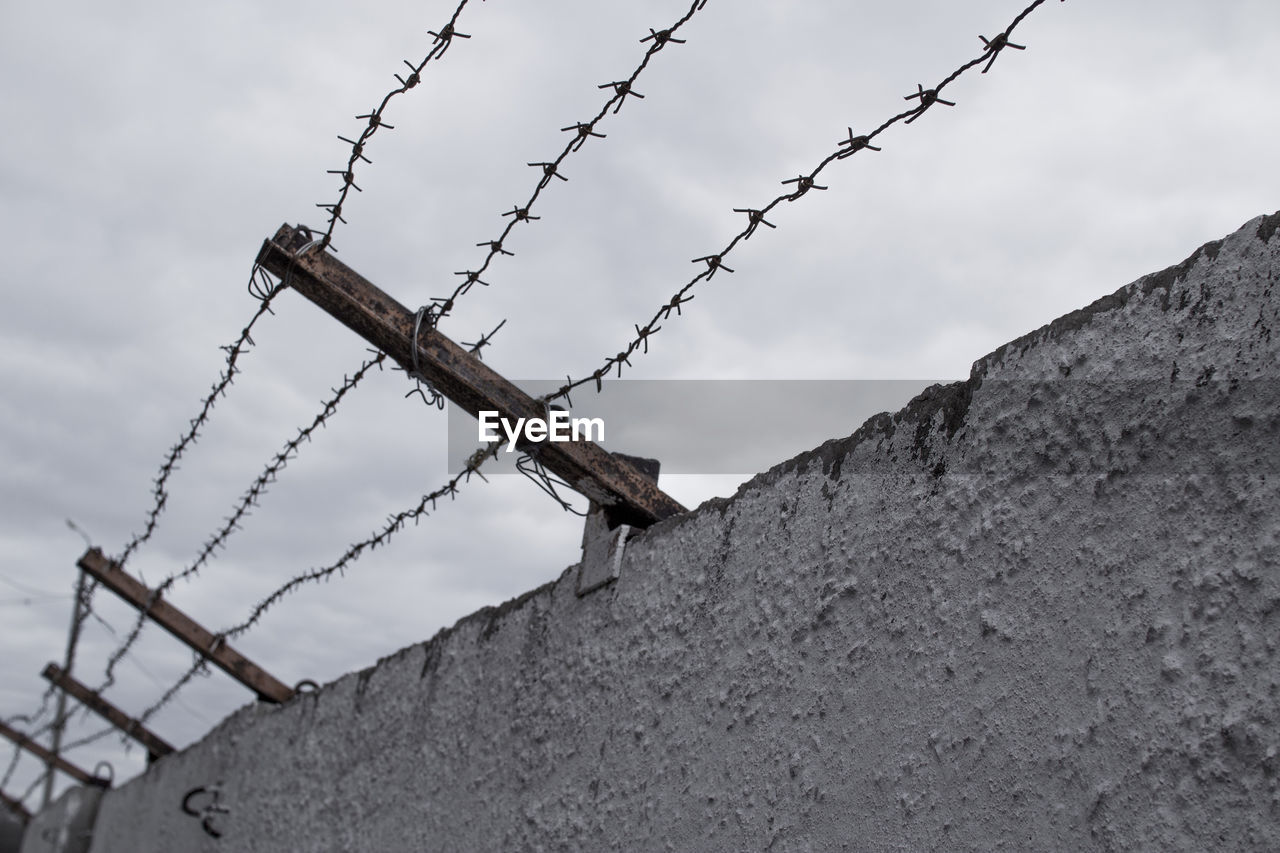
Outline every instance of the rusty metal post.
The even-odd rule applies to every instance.
[[[283,225],[273,237],[265,241],[257,259],[258,263],[407,369],[416,368],[441,394],[475,417],[479,411],[494,411],[513,422],[520,418],[547,418],[546,408],[450,339],[433,329],[423,329],[415,339],[415,314],[324,250],[300,252],[309,242],[309,232]],[[614,520],[642,528],[686,509],[631,466],[590,441],[522,443],[521,447],[537,447],[541,464],[607,511]]]
[[[106,720],[147,749],[149,762],[175,751],[172,746],[145,727],[141,721],[129,716],[86,686],[73,678],[54,664],[50,662],[42,672],[42,676]]]
[[[108,786],[110,781],[96,777],[53,753],[21,733],[0,722],[0,735],[6,738],[38,758],[41,762],[54,769],[61,770],[86,785]]]
[[[203,627],[127,573],[97,548],[91,548],[77,561],[80,567],[130,604],[139,609],[195,652],[213,663],[254,692],[265,701],[283,703],[294,695],[294,691],[224,643],[221,638]]]

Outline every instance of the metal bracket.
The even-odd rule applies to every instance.
[[[582,558],[579,568],[576,590],[577,597],[582,597],[611,583],[619,578],[625,545],[633,529],[632,525],[616,522],[606,508],[592,502],[585,520],[582,544]],[[625,461],[645,477],[656,484],[660,465],[659,461],[614,453],[614,457]]]
[[[577,582],[576,595],[582,597],[616,580],[620,575],[621,562],[627,538],[631,531],[630,525],[623,524],[612,530],[608,529],[604,512],[594,509],[589,513],[584,527],[583,554]]]

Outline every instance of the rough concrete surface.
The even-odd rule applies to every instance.
[[[573,568],[556,581],[281,707],[252,706],[103,799],[92,851],[651,851],[1280,850],[1280,658],[1280,397],[1277,215],[1257,219],[1174,268],[1148,276],[979,360],[968,382],[930,389],[906,408],[756,477],[734,495],[632,536],[616,583],[578,599]],[[217,787],[216,804],[217,841],[179,807],[188,790]]]
[[[90,786],[75,786],[68,789],[30,821],[23,836],[19,853],[86,853],[89,849],[94,830],[96,814],[103,794],[103,788]]]

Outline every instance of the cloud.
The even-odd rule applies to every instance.
[[[70,515],[113,553],[141,523],[158,463],[221,370],[223,353],[255,306],[244,288],[258,245],[283,221],[321,224],[347,153],[337,134],[351,136],[409,58],[419,60],[454,4],[319,2],[299,11],[237,2],[193,6],[136,2],[27,5],[10,10],[0,49],[13,125],[0,141],[0,232],[6,236],[5,311],[0,313],[0,530],[10,575],[43,589],[70,591],[82,542],[62,525]],[[947,90],[956,102],[883,134],[884,149],[835,162],[822,176],[829,189],[777,207],[767,228],[734,250],[734,272],[698,286],[682,317],[671,318],[626,376],[647,379],[921,379],[963,376],[973,359],[1276,208],[1268,164],[1278,122],[1268,85],[1280,39],[1280,8],[1257,0],[1220,7],[1200,3],[1044,4],[1017,31],[1027,51],[1003,54],[990,74],[969,73]],[[1004,0],[962,4],[775,3],[712,1],[650,65],[630,98],[537,200],[539,219],[522,228],[443,331],[464,341],[508,319],[485,359],[506,376],[551,378],[593,371],[697,271],[690,259],[719,251],[745,223],[732,208],[763,205],[834,149],[849,127],[864,131],[909,103],[902,98],[968,59],[1021,8]],[[387,114],[395,128],[375,136],[335,241],[343,259],[411,308],[449,291],[537,183],[530,163],[555,157],[571,124],[588,118],[643,55],[639,38],[689,5],[547,3],[468,5],[458,41]],[[470,484],[455,501],[333,580],[289,597],[240,643],[282,678],[335,677],[552,577],[576,559],[581,526],[517,477]],[[404,398],[405,377],[388,371],[370,379],[288,467],[220,558],[173,597],[213,628],[238,622],[262,595],[293,574],[328,562],[446,477],[444,417]],[[295,294],[285,294],[257,331],[243,373],[174,477],[159,531],[130,567],[155,582],[188,563],[265,463],[364,355],[363,342]],[[62,655],[67,609],[43,604],[4,609],[1,716],[37,705],[44,662]],[[190,663],[190,653],[152,626],[129,663],[109,698],[136,714]],[[154,721],[163,736],[186,744],[249,695],[219,673],[197,683]],[[116,640],[97,621],[87,626],[76,673],[94,684]],[[76,755],[116,761],[119,779],[143,768],[111,738]],[[119,634],[132,624],[129,608],[100,591],[93,605]],[[733,490],[737,479],[671,480],[674,488]],[[21,793],[37,771],[25,761],[6,793]],[[778,462],[798,449],[779,441],[773,448]]]

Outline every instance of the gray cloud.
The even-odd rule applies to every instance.
[[[259,243],[283,221],[322,222],[314,203],[334,199],[344,145],[406,58],[420,59],[453,3],[310,4],[306,10],[234,2],[197,6],[139,2],[30,4],[9,10],[0,48],[9,127],[0,140],[0,234],[5,235],[4,311],[0,313],[0,432],[6,577],[69,595],[82,542],[62,524],[70,515],[113,553],[142,522],[155,469],[221,368],[221,355],[255,305],[243,288]],[[883,135],[884,150],[832,164],[821,191],[774,211],[778,231],[761,230],[659,335],[627,376],[648,379],[912,379],[961,376],[983,354],[1277,207],[1270,160],[1278,123],[1269,87],[1280,38],[1280,9],[1270,2],[1090,4],[1046,3],[1017,32],[1029,50],[1002,55],[990,75],[969,74],[948,91],[957,103]],[[1017,2],[887,4],[711,2],[642,77],[639,92],[570,163],[504,257],[444,329],[463,341],[510,319],[485,358],[505,375],[554,377],[593,370],[697,270],[690,259],[719,250],[744,223],[731,208],[762,205],[834,148],[848,126],[865,130],[904,105],[903,96],[955,68],[1022,8]],[[451,287],[537,180],[525,163],[555,157],[568,126],[598,109],[601,84],[627,74],[640,57],[639,37],[687,9],[685,2],[621,5],[556,0],[531,6],[496,2],[468,6],[460,40],[387,115],[395,130],[377,135],[336,242],[343,258],[412,308]],[[552,577],[576,559],[580,525],[516,477],[468,486],[458,500],[333,581],[293,595],[239,644],[284,679],[332,678]],[[172,597],[212,628],[238,622],[256,599],[294,573],[324,564],[445,477],[443,416],[405,399],[403,375],[374,376],[290,466],[219,560]],[[172,501],[156,536],[131,565],[153,583],[187,563],[253,477],[363,355],[363,343],[293,293],[261,325],[241,378],[171,483]],[[67,609],[44,603],[4,607],[0,716],[26,712],[39,701],[43,662],[62,655]],[[148,706],[191,656],[153,626],[128,665],[109,697],[132,713]],[[163,736],[187,744],[249,695],[221,674],[197,682],[154,721]],[[115,641],[98,622],[88,625],[76,674],[94,684]],[[109,758],[124,777],[142,767],[111,738],[76,754],[85,765]],[[734,481],[671,479],[686,503],[732,490]],[[131,624],[130,610],[100,591],[94,606],[119,633]],[[25,759],[6,793],[21,793],[39,769]]]

